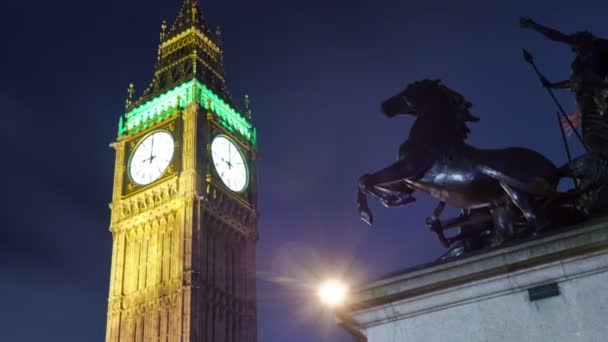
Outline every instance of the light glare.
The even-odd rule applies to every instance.
[[[318,294],[323,304],[333,308],[340,306],[345,302],[348,292],[348,287],[343,283],[339,281],[334,280],[330,280],[322,284],[319,290]]]

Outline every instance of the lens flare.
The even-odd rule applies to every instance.
[[[322,303],[329,307],[334,308],[342,305],[346,301],[348,292],[348,287],[343,283],[339,281],[335,280],[330,280],[325,282],[321,285],[319,289],[318,294]]]

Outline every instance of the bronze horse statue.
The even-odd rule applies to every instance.
[[[382,103],[382,112],[389,117],[408,113],[416,118],[408,138],[400,147],[398,161],[376,173],[363,175],[359,180],[359,188],[357,204],[361,218],[371,226],[373,217],[367,202],[367,195],[374,197],[386,206],[399,206],[413,202],[412,193],[416,191],[424,192],[441,200],[440,204],[429,224],[446,247],[454,241],[445,238],[442,230],[446,227],[438,227],[438,217],[445,204],[462,209],[463,215],[451,222],[452,226],[472,224],[472,214],[481,213],[484,218],[476,222],[500,231],[503,237],[513,236],[518,226],[525,226],[528,231],[537,232],[551,223],[546,212],[547,204],[557,199],[572,198],[571,194],[557,192],[556,187],[562,177],[569,176],[566,169],[560,169],[541,154],[529,149],[516,147],[492,150],[476,148],[465,143],[469,130],[467,123],[480,120],[469,112],[472,105],[460,94],[444,85],[438,80],[425,79],[411,84],[403,91]]]

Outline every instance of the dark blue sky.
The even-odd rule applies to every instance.
[[[316,306],[311,286],[328,274],[342,274],[361,282],[389,272],[434,260],[444,251],[422,224],[435,202],[420,194],[418,203],[406,208],[388,210],[374,204],[377,225],[371,229],[359,221],[354,204],[357,177],[391,163],[413,120],[407,116],[390,120],[379,114],[379,103],[411,82],[425,77],[438,78],[468,97],[481,121],[471,125],[470,143],[479,147],[524,146],[543,152],[558,164],[566,161],[555,119],[555,108],[528,65],[521,60],[521,47],[528,47],[549,79],[556,81],[567,77],[572,56],[569,49],[518,27],[518,16],[525,15],[568,32],[586,29],[608,38],[607,1],[481,1],[235,0],[201,0],[208,23],[222,26],[228,84],[235,99],[250,94],[263,157],[260,164],[261,236],[258,246],[259,341],[350,341],[330,317]],[[104,337],[112,235],[108,231],[114,156],[108,144],[115,139],[117,119],[123,108],[128,82],[134,82],[141,91],[151,79],[162,19],[174,20],[182,0],[33,1],[4,2],[1,9],[0,98],[3,128],[0,132],[3,186],[0,247],[0,326],[3,341],[101,341]],[[576,110],[571,94],[559,93],[568,111]]]

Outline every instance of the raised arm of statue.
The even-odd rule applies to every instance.
[[[529,18],[520,18],[520,26],[523,28],[527,28],[532,29],[542,34],[549,39],[556,41],[565,43],[571,45],[575,44],[573,37],[565,34],[553,29],[539,24],[535,22]]]
[[[570,88],[572,87],[572,83],[570,79],[558,82],[551,82],[548,80],[543,76],[541,76],[541,82],[543,86],[543,87],[547,88],[558,89],[563,89]]]

